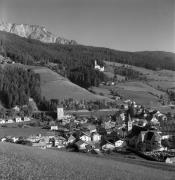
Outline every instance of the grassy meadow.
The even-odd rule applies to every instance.
[[[20,128],[17,128],[19,127],[13,128],[12,127],[10,128],[11,127],[3,128],[1,126],[0,131],[0,138],[7,136],[17,137],[24,136],[22,137],[27,137],[31,135],[41,134],[44,135],[48,132],[46,131],[48,130],[42,129],[39,127]]]
[[[141,81],[137,80],[133,80],[121,82],[119,82],[114,86],[105,86],[103,85],[99,87],[91,87],[92,91],[99,95],[100,94],[102,94],[107,97],[111,98],[112,96],[110,92],[111,89],[116,90],[119,95],[125,99],[130,99],[135,101],[139,104],[141,104],[147,107],[152,107],[160,109],[164,112],[171,112],[171,109],[160,105],[159,98],[162,94],[165,98],[167,96],[165,92],[168,89],[175,89],[175,73],[174,71],[166,70],[159,70],[155,71],[139,67],[129,65],[130,68],[141,73],[145,76],[147,80],[143,80]],[[114,67],[117,66],[122,66],[122,64],[113,62],[109,62],[105,61],[105,74],[110,78],[114,77]],[[121,80],[125,78],[124,76],[117,75],[117,77],[119,76]]]
[[[163,169],[152,168],[139,165],[132,163],[97,157],[89,156],[77,153],[64,152],[52,150],[43,150],[19,145],[4,143],[0,143],[0,179],[9,180],[15,179],[18,180],[27,180],[31,179],[40,180],[54,180],[58,179],[63,180],[85,180],[104,180],[143,180],[173,180],[175,175],[175,171],[169,170],[166,167]]]
[[[43,97],[44,95],[46,99],[56,99],[73,98],[79,100],[83,99],[87,100],[104,99],[111,101],[110,100],[109,98],[98,95],[91,93],[87,90],[71,82],[67,79],[63,77],[55,72],[47,68],[39,67],[32,67],[33,70],[40,75],[41,81],[41,92]]]

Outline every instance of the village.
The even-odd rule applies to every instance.
[[[0,139],[3,142],[7,142],[27,145],[43,149],[48,149],[48,148],[68,151],[90,153],[100,155],[113,153],[111,152],[122,153],[133,152],[138,155],[149,160],[171,163],[175,163],[175,151],[174,116],[170,114],[164,114],[154,109],[146,109],[141,105],[137,105],[135,102],[128,99],[124,101],[120,108],[119,108],[112,113],[105,116],[99,117],[92,115],[85,115],[69,114],[65,113],[63,107],[57,107],[57,116],[56,120],[49,123],[48,130],[45,135],[39,134],[32,134],[27,137],[18,137],[6,136]],[[28,116],[22,117],[19,116],[12,119],[5,120],[1,118],[0,123],[2,125],[12,123],[30,122],[33,118]],[[16,111],[20,111],[16,106]]]

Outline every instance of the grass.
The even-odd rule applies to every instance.
[[[58,74],[47,68],[39,67],[32,67],[36,73],[40,74],[41,80],[41,90],[42,96],[45,96],[47,100],[48,99],[57,99],[72,98],[80,100],[83,99],[88,100],[103,99],[110,100],[109,98],[98,95],[95,95],[86,90],[87,89],[82,88],[75,84],[71,82],[67,79]]]
[[[67,114],[75,114],[79,116],[86,116],[84,117],[89,116],[96,116],[98,118],[102,117],[106,117],[108,115],[112,115],[116,113],[118,109],[107,109],[109,110],[104,110],[90,111],[70,111],[72,110],[64,112]]]
[[[80,154],[50,150],[44,150],[36,149],[32,147],[28,147],[12,144],[4,143],[0,143],[0,179],[5,179],[9,180],[13,179],[24,180],[22,179],[29,180],[29,179],[48,180],[64,179],[71,180],[99,180],[114,180],[112,179],[119,180],[167,180],[174,179],[175,173],[174,171],[168,171],[165,166],[165,170],[160,169],[147,167],[120,161],[109,159],[97,157],[87,156]]]
[[[5,136],[10,136],[21,137],[19,136],[27,137],[31,135],[41,134],[44,135],[48,132],[46,131],[48,130],[42,129],[39,127],[30,127],[28,128],[0,128],[0,138],[4,137]]]
[[[115,86],[106,86],[94,87],[92,88],[94,92],[98,93],[102,93],[105,95],[103,96],[112,97],[109,90],[114,89],[115,89],[120,96],[124,99],[130,99],[135,101],[139,104],[141,104],[147,106],[160,106],[160,103],[158,102],[159,98],[158,98],[161,94],[164,95],[164,92],[157,90],[150,86],[139,81],[132,81],[130,82],[119,83]]]
[[[164,90],[168,88],[172,88],[175,87],[175,71],[165,70],[159,70],[155,71],[144,68],[133,66],[130,65],[130,66],[132,69],[137,71],[145,75],[148,81],[153,87],[157,88],[158,84],[160,88],[164,89]],[[123,65],[119,63],[109,62],[105,61],[105,64],[110,67],[113,66],[120,66]]]
[[[132,69],[141,73],[145,75],[147,79],[146,81],[137,81],[135,80],[123,82],[118,82],[116,86],[109,87],[107,86],[101,86],[97,88],[95,87],[94,86],[93,91],[97,94],[103,93],[107,97],[111,98],[110,89],[115,89],[119,95],[125,99],[131,99],[135,101],[139,104],[141,104],[145,106],[151,106],[155,108],[163,109],[163,112],[168,112],[170,108],[162,107],[161,106],[159,97],[162,95],[166,98],[167,96],[165,92],[162,92],[168,89],[170,89],[175,88],[175,73],[174,71],[166,70],[159,70],[155,71],[144,68],[129,65]],[[107,62],[105,61],[106,66],[105,67],[106,72],[104,73],[109,77],[115,76],[114,75],[114,67],[116,66],[120,66],[123,64],[112,62]]]

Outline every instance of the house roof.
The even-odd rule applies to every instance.
[[[65,138],[61,136],[58,136],[54,139],[59,140],[67,140]]]
[[[96,126],[94,125],[89,125],[88,124],[87,129],[91,131],[91,130],[95,130],[96,128]]]
[[[72,135],[67,139],[70,140],[75,140],[76,138]]]
[[[81,140],[80,140],[75,143],[77,146],[81,146],[83,144],[87,144],[87,143]]]
[[[88,132],[82,132],[82,134],[87,136],[90,137],[91,137],[91,134]]]

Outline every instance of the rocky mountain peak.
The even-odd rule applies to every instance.
[[[9,23],[2,20],[0,22],[0,31],[4,31],[15,34],[19,36],[27,38],[32,39],[38,40],[45,43],[51,43],[66,44],[73,45],[77,44],[77,42],[73,40],[68,40],[64,38],[60,37],[59,37],[48,31],[47,30],[44,26],[34,25],[23,24]]]

